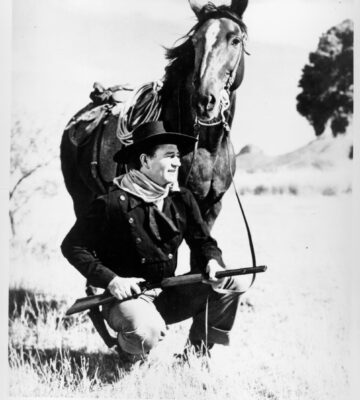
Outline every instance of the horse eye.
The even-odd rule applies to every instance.
[[[238,46],[241,42],[240,38],[236,37],[232,39],[231,44],[234,46]]]

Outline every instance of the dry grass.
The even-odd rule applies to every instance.
[[[349,160],[340,168],[325,171],[320,168],[296,169],[293,170],[285,169],[280,170],[275,173],[271,171],[265,172],[258,171],[255,173],[245,172],[238,170],[236,176],[236,184],[239,191],[242,195],[250,194],[255,195],[285,195],[314,195],[334,196],[339,194],[352,193],[352,186],[351,171],[352,165]]]
[[[186,334],[184,324],[176,326],[169,335],[166,345],[158,349],[144,365],[137,365],[129,372],[122,369],[116,353],[104,347],[95,333],[86,315],[62,319],[67,303],[46,300],[46,296],[21,289],[10,290],[10,325],[9,362],[11,370],[10,392],[14,396],[84,396],[130,398],[206,398],[217,398],[220,386],[231,383],[226,398],[236,399],[236,393],[231,393],[236,376],[225,370],[210,369],[206,359],[197,359],[194,355],[188,364],[179,363],[171,356],[175,350],[181,351],[182,345],[178,339],[184,339]],[[260,389],[256,386],[247,388],[247,393],[254,393],[255,398]]]
[[[14,397],[115,397],[119,399],[243,399],[326,400],[347,398],[348,389],[350,307],[348,270],[350,263],[349,237],[351,216],[351,162],[345,162],[338,168],[317,167],[288,170],[279,168],[277,172],[237,173],[236,184],[242,194],[244,206],[254,235],[258,264],[268,264],[269,270],[257,279],[255,285],[244,298],[233,333],[232,344],[229,348],[215,347],[210,362],[192,357],[190,365],[176,363],[173,354],[181,351],[186,341],[189,321],[171,327],[166,338],[151,355],[150,360],[128,372],[123,369],[115,352],[105,348],[85,314],[63,319],[65,310],[76,298],[84,295],[84,279],[60,255],[59,244],[74,221],[71,202],[63,186],[58,162],[54,162],[27,182],[28,187],[42,187],[44,181],[53,181],[55,189],[45,197],[43,191],[34,192],[16,217],[17,235],[11,246],[9,309],[9,337],[10,395]],[[225,196],[223,210],[213,230],[229,267],[250,266],[250,256],[243,223],[234,198],[230,193]],[[185,273],[188,263],[188,252],[184,247],[180,253],[179,271]]]
[[[351,219],[351,196],[244,196],[243,202],[253,232],[259,264],[268,264],[268,272],[259,276],[254,286],[244,298],[233,333],[232,344],[229,348],[215,346],[209,368],[200,360],[193,358],[190,366],[176,364],[172,354],[181,351],[186,340],[189,321],[171,327],[165,340],[154,351],[149,361],[127,372],[122,369],[115,353],[107,349],[94,331],[85,314],[63,320],[65,310],[75,298],[83,295],[83,280],[55,251],[49,259],[24,247],[13,252],[10,298],[9,342],[10,396],[115,397],[121,399],[171,398],[222,399],[250,399],[323,400],[347,398],[348,382],[350,311],[350,299],[348,295],[349,243],[347,235]],[[233,196],[229,193],[225,199],[223,211],[214,229],[214,234],[223,250],[226,261],[230,267],[250,265],[249,256],[243,224]],[[182,268],[187,265],[187,254],[184,250],[179,258]]]

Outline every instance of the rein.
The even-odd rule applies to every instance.
[[[234,72],[237,71],[243,51],[240,51],[236,63],[222,91],[221,106],[221,119],[214,122],[210,121],[206,123],[195,117],[194,126],[194,135],[198,140],[200,128],[202,126],[208,127],[218,125],[222,122],[223,128],[227,134],[231,131],[224,112],[230,107],[230,89],[235,80]],[[245,224],[252,261],[252,267],[256,268],[256,259],[255,250],[250,229],[241,200],[234,181],[234,175],[231,169],[231,163],[229,145],[230,147],[229,138],[229,134],[226,135],[227,147],[226,145],[230,172],[231,180],[235,193],[236,198]],[[193,166],[198,146],[198,141],[195,142],[191,164],[185,180],[185,186],[187,185]],[[254,273],[249,288],[254,284],[256,277],[256,273]]]
[[[250,251],[251,252],[252,266],[254,269],[256,266],[256,259],[255,250],[249,225],[246,217],[244,209],[241,202],[239,193],[238,192],[233,178],[234,174],[232,173],[229,146],[229,136],[226,137],[227,143],[227,150],[229,166],[232,184],[234,189],[237,201],[245,224],[248,240]],[[254,284],[256,277],[256,273],[253,273],[253,275],[249,288]]]
[[[233,176],[234,176],[233,172],[231,168],[231,163],[229,147],[230,146],[229,139],[229,135],[226,135],[227,146],[226,146],[229,165],[231,180],[234,190],[237,201],[245,224],[248,240],[251,255],[252,263],[252,267],[255,268],[257,264],[256,263],[256,259],[255,250],[251,233],[250,227],[246,217],[245,212],[240,199],[240,196],[236,187]],[[198,146],[198,141],[195,142],[191,163],[183,186],[187,186],[188,180],[190,176],[193,166]],[[194,130],[196,133],[196,139],[199,135],[199,125],[194,124]],[[254,284],[256,277],[256,273],[254,273],[249,288]]]
[[[252,263],[252,267],[255,268],[256,266],[256,259],[255,250],[251,233],[250,229],[241,200],[240,201],[240,196],[236,187],[233,176],[234,176],[233,172],[231,168],[231,163],[229,147],[230,146],[229,139],[229,135],[226,135],[227,146],[226,146],[229,165],[231,180],[235,193],[236,198],[245,224],[248,240],[251,255]],[[195,142],[194,148],[191,162],[190,167],[185,180],[184,185],[187,186],[188,180],[190,176],[193,166],[198,146],[198,141]],[[195,123],[194,126],[194,130],[196,133],[195,137],[198,138],[199,136],[199,131],[200,125]],[[256,273],[254,273],[249,288],[254,284],[256,277]]]

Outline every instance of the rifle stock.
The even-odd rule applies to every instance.
[[[140,282],[139,286],[140,286],[143,292],[156,288],[165,288],[201,282],[207,279],[206,275],[198,273],[200,274],[192,274],[182,275],[166,278],[165,278],[160,282],[156,283],[146,282]],[[66,315],[67,316],[100,306],[100,305],[104,305],[116,300],[114,296],[108,293],[104,293],[102,294],[89,296],[77,299],[73,305],[67,310]],[[226,277],[238,275],[244,275],[265,272],[268,267],[264,265],[260,266],[245,268],[233,269],[218,271],[215,276],[219,279]]]

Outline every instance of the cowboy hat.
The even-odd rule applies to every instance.
[[[133,139],[133,143],[120,149],[114,156],[114,161],[118,163],[127,163],[132,160],[133,157],[146,149],[152,146],[160,144],[175,144],[179,146],[179,150],[184,153],[191,150],[197,140],[195,137],[175,132],[170,132],[165,129],[162,121],[152,121],[140,125],[132,132]]]

